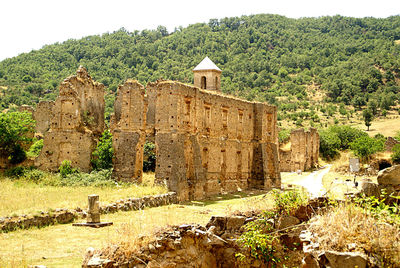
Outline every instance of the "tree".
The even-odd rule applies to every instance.
[[[12,164],[16,164],[21,162],[26,159],[26,153],[24,149],[28,147],[32,141],[35,126],[35,122],[32,118],[31,114],[27,112],[9,112],[7,113],[0,113],[0,157],[7,158]]]
[[[378,102],[374,99],[370,99],[372,100],[369,100],[368,105],[367,103],[368,109],[370,109],[372,113],[374,116],[377,115]]]
[[[373,115],[371,110],[369,109],[365,109],[363,112],[363,116],[364,122],[368,129],[366,130],[369,131],[369,127],[371,126],[371,123],[373,119]]]

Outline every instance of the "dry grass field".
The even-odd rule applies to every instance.
[[[25,214],[34,214],[40,211],[46,211],[58,208],[66,208],[73,209],[77,207],[85,208],[87,205],[87,196],[91,194],[99,194],[101,203],[107,203],[114,202],[120,199],[131,197],[141,197],[147,195],[153,195],[167,192],[166,187],[157,186],[153,186],[154,174],[145,174],[143,181],[145,182],[140,185],[134,185],[119,187],[99,187],[83,186],[65,187],[43,186],[32,182],[21,180],[14,181],[8,178],[0,178],[0,187],[1,191],[0,198],[0,216],[7,216]]]
[[[400,132],[400,116],[398,115],[394,115],[387,119],[383,118],[376,119],[372,121],[369,131],[365,131],[371,136],[373,136],[379,133],[384,135],[386,137],[390,136],[394,137],[399,130]],[[359,123],[361,124],[354,125],[361,129],[366,130],[364,123]]]
[[[150,234],[160,228],[170,225],[189,223],[206,224],[212,215],[221,215],[230,214],[238,210],[243,211],[255,209],[265,210],[272,207],[272,200],[270,195],[259,194],[254,196],[249,196],[245,194],[239,195],[230,195],[202,202],[198,201],[179,205],[174,205],[129,212],[120,212],[102,216],[102,221],[112,221],[114,225],[103,228],[95,229],[80,227],[74,227],[70,224],[51,226],[40,229],[21,230],[9,233],[0,233],[0,267],[25,267],[29,265],[45,265],[49,267],[80,267],[85,251],[88,247],[101,248],[111,243],[120,242],[125,244],[134,243],[141,234]]]

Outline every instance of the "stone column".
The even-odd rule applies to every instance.
[[[99,196],[94,194],[88,196],[88,203],[89,205],[88,210],[87,223],[100,223]]]

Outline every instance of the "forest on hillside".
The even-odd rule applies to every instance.
[[[354,18],[341,16],[292,19],[277,15],[261,14],[257,15],[217,19],[213,19],[208,22],[191,25],[185,28],[180,27],[169,33],[165,27],[161,26],[154,30],[148,30],[129,32],[122,28],[112,33],[90,36],[77,40],[72,39],[64,42],[45,46],[41,49],[3,60],[0,64],[0,111],[14,105],[29,104],[33,105],[43,99],[53,99],[57,96],[59,83],[68,76],[74,74],[79,65],[86,67],[93,78],[107,86],[106,103],[110,114],[117,86],[129,78],[134,78],[145,84],[160,78],[176,80],[192,84],[192,69],[207,55],[223,70],[221,82],[223,92],[252,100],[264,101],[279,105],[281,109],[291,109],[281,99],[291,102],[307,102],[309,97],[308,91],[324,91],[324,101],[360,107],[368,103],[386,109],[400,100],[400,15],[386,18]]]

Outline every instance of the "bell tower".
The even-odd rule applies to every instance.
[[[220,79],[222,71],[206,56],[193,70],[194,76],[194,86],[203,89],[221,91],[220,86],[221,82]]]

